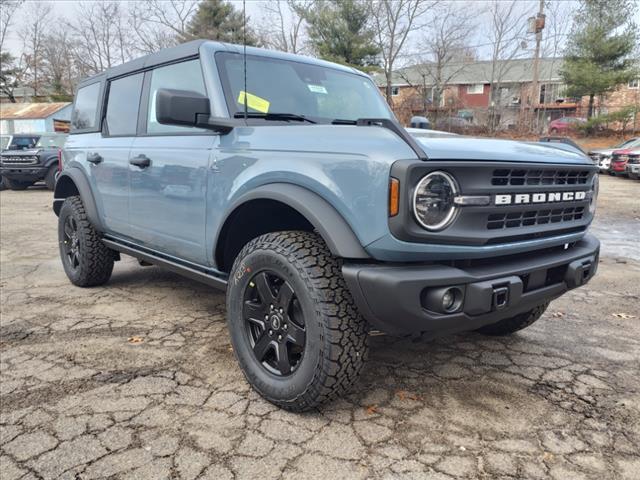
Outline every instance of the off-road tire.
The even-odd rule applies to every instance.
[[[477,330],[480,333],[488,335],[497,336],[508,335],[523,329],[531,325],[539,319],[544,313],[550,303],[547,302],[519,315],[505,319],[493,324],[487,325]]]
[[[55,165],[50,166],[44,179],[46,186],[48,190],[53,191],[55,189],[56,181],[55,176],[57,172],[57,165],[53,164]]]
[[[27,189],[29,186],[33,185],[34,182],[30,181],[25,181],[13,180],[9,178],[4,177],[4,182],[5,184],[10,190],[19,191]]]
[[[7,185],[6,185],[4,177],[0,176],[0,191],[7,189]]]
[[[114,252],[103,244],[98,233],[91,224],[87,216],[82,202],[79,196],[71,196],[66,198],[60,210],[58,222],[58,233],[60,254],[64,269],[70,281],[75,285],[81,287],[89,287],[101,285],[108,281],[112,273],[115,257]],[[74,219],[77,226],[77,235],[79,250],[77,267],[73,268],[65,250],[65,223],[70,215]]]
[[[332,255],[321,237],[314,233],[298,231],[286,231],[266,234],[256,238],[245,246],[235,260],[230,276],[227,293],[227,320],[234,352],[247,381],[258,393],[273,404],[290,411],[305,411],[347,392],[357,379],[363,367],[368,352],[368,334],[366,321],[359,314],[341,272],[341,262]],[[244,323],[243,313],[244,293],[253,276],[264,270],[274,271],[290,284],[299,302],[304,318],[306,332],[305,349],[297,369],[288,376],[277,376],[267,370],[258,360],[253,352]]]

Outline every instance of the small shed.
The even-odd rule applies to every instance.
[[[69,130],[72,106],[70,102],[58,102],[54,103],[0,103],[0,133],[4,134],[25,133],[58,132],[68,132]]]

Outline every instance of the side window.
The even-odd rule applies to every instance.
[[[106,130],[109,135],[125,135],[132,136],[136,135],[138,114],[143,80],[143,73],[129,76],[115,80],[110,82],[107,104],[106,119]]]
[[[97,128],[97,115],[101,83],[98,82],[79,89],[77,93],[72,112],[71,119],[71,125],[73,130],[85,130]]]
[[[153,70],[150,84],[149,95],[149,105],[147,125],[147,133],[166,133],[190,131],[191,132],[206,131],[198,128],[165,125],[158,123],[156,118],[155,103],[157,90],[161,88],[175,89],[193,91],[201,94],[206,95],[206,91],[199,59],[170,65]]]

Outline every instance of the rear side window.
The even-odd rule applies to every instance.
[[[138,114],[143,80],[143,74],[141,73],[115,80],[110,82],[107,104],[106,119],[106,133],[111,136],[132,136],[136,135]]]
[[[149,104],[147,124],[147,133],[199,132],[205,132],[206,130],[188,127],[165,125],[158,123],[156,116],[155,105],[157,90],[161,88],[185,90],[196,92],[206,96],[206,92],[200,62],[198,59],[170,65],[153,70],[150,84],[149,95]]]
[[[100,89],[101,84],[98,82],[82,88],[77,93],[72,113],[71,124],[73,130],[88,130],[95,129],[97,125],[97,114],[99,101]]]

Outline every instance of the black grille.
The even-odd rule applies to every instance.
[[[4,165],[32,165],[38,163],[38,158],[31,156],[25,157],[13,156],[0,157],[0,162]]]
[[[556,185],[583,185],[587,183],[590,172],[587,170],[568,170],[546,169],[494,169],[491,183],[495,186]]]
[[[487,229],[492,230],[507,228],[514,228],[526,226],[541,225],[573,221],[582,219],[585,207],[582,206],[564,208],[550,209],[531,210],[503,213],[489,214],[487,224]]]

